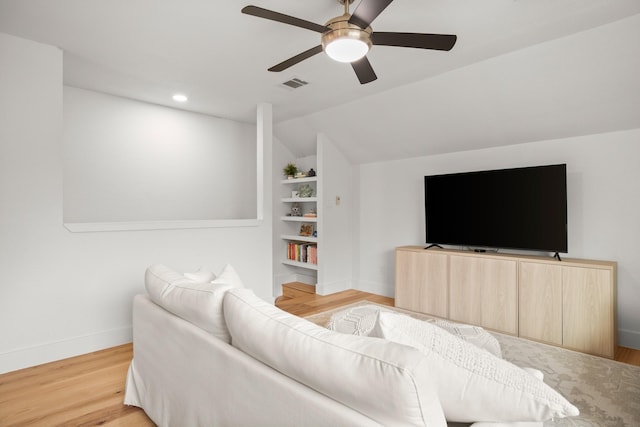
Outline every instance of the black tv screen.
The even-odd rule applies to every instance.
[[[457,245],[477,248],[518,249],[567,253],[567,205],[566,164],[540,166],[438,175],[424,176],[425,191],[426,242],[432,244]]]

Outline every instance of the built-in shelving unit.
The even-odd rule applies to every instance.
[[[282,264],[293,267],[314,271],[318,271],[317,258],[317,248],[318,238],[312,234],[318,231],[316,227],[318,222],[317,213],[317,177],[313,177],[308,177],[280,180],[284,195],[281,199],[281,203],[285,206],[285,211],[291,211],[292,206],[296,205],[300,207],[301,216],[285,215],[280,217],[285,230],[279,237],[287,243]],[[304,184],[311,186],[313,190],[313,195],[309,197],[292,197],[291,194]],[[301,228],[307,226],[312,235],[301,235]],[[307,216],[313,213],[317,216]]]
[[[279,174],[273,182],[273,280],[273,294],[278,295],[281,291],[281,285],[288,283],[302,283],[314,287],[316,294],[325,295],[357,287],[353,281],[353,259],[354,249],[352,239],[353,224],[351,214],[355,208],[352,187],[353,168],[348,160],[325,134],[319,133],[317,137],[316,153],[298,158],[283,155],[279,162],[282,167],[291,162],[301,171],[315,171],[317,175],[288,179]],[[310,245],[316,256],[312,263],[296,263],[288,259],[290,244]],[[290,216],[295,203],[302,212],[295,211],[297,215],[314,212],[316,217]],[[317,236],[300,236],[302,227],[305,235],[310,227],[317,232]],[[313,193],[305,192],[307,185],[313,188]],[[302,195],[310,197],[298,197]]]

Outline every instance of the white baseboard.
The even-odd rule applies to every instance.
[[[327,295],[353,288],[352,287],[352,283],[348,280],[339,280],[341,281],[336,281],[328,283],[324,283],[320,286],[319,284],[316,289],[316,293],[319,295]]]
[[[618,332],[618,345],[621,346],[640,350],[640,332],[636,331],[627,330],[619,329]]]
[[[389,286],[382,283],[369,281],[360,281],[355,284],[356,285],[355,289],[362,291],[384,296],[394,298],[395,290],[393,286],[389,287]]]
[[[88,335],[76,337],[8,351],[0,354],[0,374],[30,367],[88,353],[131,342],[132,342],[132,327],[129,326]]]

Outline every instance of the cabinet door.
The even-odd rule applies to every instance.
[[[613,272],[608,269],[573,267],[565,267],[563,277],[563,346],[572,349],[592,354],[613,358],[615,349],[614,289]]]
[[[556,345],[562,345],[562,308],[563,290],[562,281],[563,267],[559,265],[521,261],[519,267],[519,336]]]
[[[450,258],[450,300],[449,313],[452,320],[477,325],[513,335],[517,335],[517,261],[468,256],[452,256]]]
[[[396,250],[395,296],[395,306],[410,310],[429,314],[440,317],[446,318],[448,314],[447,271],[447,255],[436,253]]]

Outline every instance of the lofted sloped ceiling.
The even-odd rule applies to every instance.
[[[320,43],[317,33],[239,13],[243,5],[252,4],[321,24],[343,12],[337,0],[248,0],[244,3],[197,0],[0,0],[0,32],[60,47],[64,52],[64,82],[68,85],[240,121],[255,122],[255,104],[266,101],[274,105],[275,136],[299,156],[315,152],[315,134],[325,132],[355,164],[640,127],[640,67],[637,43],[640,38],[640,0],[395,0],[373,23],[374,30],[457,34],[458,42],[450,52],[375,46],[368,56],[379,79],[361,86],[349,65],[333,62],[321,53],[281,73],[267,72],[267,68]],[[280,84],[294,77],[310,83],[294,91]],[[170,96],[177,91],[189,95],[188,104],[176,105]],[[363,0],[355,0],[352,10]]]
[[[640,39],[640,14],[619,21],[488,59],[432,77],[298,118],[282,121],[275,126],[275,133],[284,141],[296,141],[288,146],[299,156],[314,152],[317,132],[325,133],[353,163],[366,163],[469,150],[640,128],[640,54],[637,44]]]

